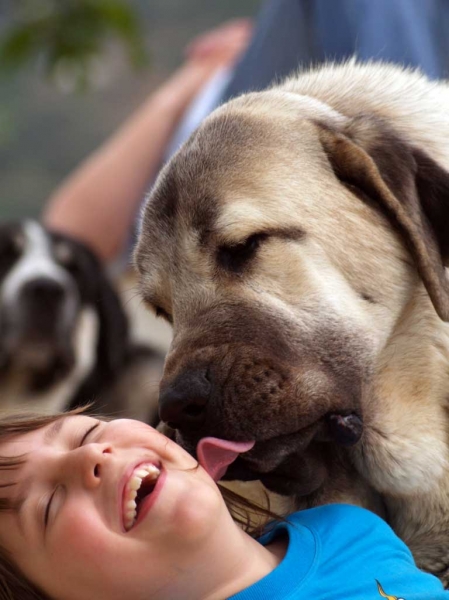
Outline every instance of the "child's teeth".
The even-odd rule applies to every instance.
[[[129,488],[132,490],[137,490],[140,488],[142,477],[137,477],[133,476],[133,477],[129,483]]]
[[[142,468],[135,471],[134,475],[138,477],[143,478],[147,476],[149,472],[148,470]]]
[[[125,487],[123,509],[124,513],[123,520],[126,532],[134,525],[137,514],[137,506],[135,500],[143,479],[150,476],[153,481],[156,481],[160,473],[160,469],[152,464],[140,465],[133,473]]]

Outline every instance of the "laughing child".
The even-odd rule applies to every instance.
[[[366,510],[348,505],[330,505],[299,512],[269,525],[260,539],[255,539],[235,522],[213,477],[179,446],[144,423],[126,419],[103,421],[81,413],[46,417],[0,418],[0,600],[254,600],[378,600],[382,598],[412,600],[449,599],[438,579],[417,569],[409,551],[383,520]],[[230,447],[228,463],[251,444]]]

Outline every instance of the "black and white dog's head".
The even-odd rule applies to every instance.
[[[97,258],[83,245],[67,237],[50,232],[34,221],[25,221],[18,223],[0,225],[0,409],[24,405],[39,410],[61,410],[71,405],[93,399],[101,384],[114,376],[124,363],[128,349],[128,324],[117,295],[109,283]]]

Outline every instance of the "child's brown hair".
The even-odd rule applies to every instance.
[[[31,582],[27,578],[15,564],[7,549],[0,546],[0,600],[50,600],[50,597]],[[46,416],[31,414],[14,414],[0,415],[0,444],[10,438],[36,430],[47,425],[64,416],[59,414]],[[15,457],[4,457],[0,456],[0,471],[13,471],[24,462],[25,458],[21,456]],[[8,511],[13,512],[17,508],[11,499],[0,496],[0,512]],[[2,489],[13,487],[17,482],[11,482],[0,485],[0,494]],[[82,411],[78,409],[69,414],[78,414]]]

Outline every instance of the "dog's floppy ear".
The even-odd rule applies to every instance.
[[[335,173],[342,183],[354,187],[373,200],[382,208],[394,226],[399,230],[415,261],[419,273],[436,310],[442,320],[449,321],[449,283],[443,266],[449,257],[449,173],[421,150],[414,148],[380,119],[364,116],[351,120],[343,129],[337,130],[319,123],[319,137]]]

